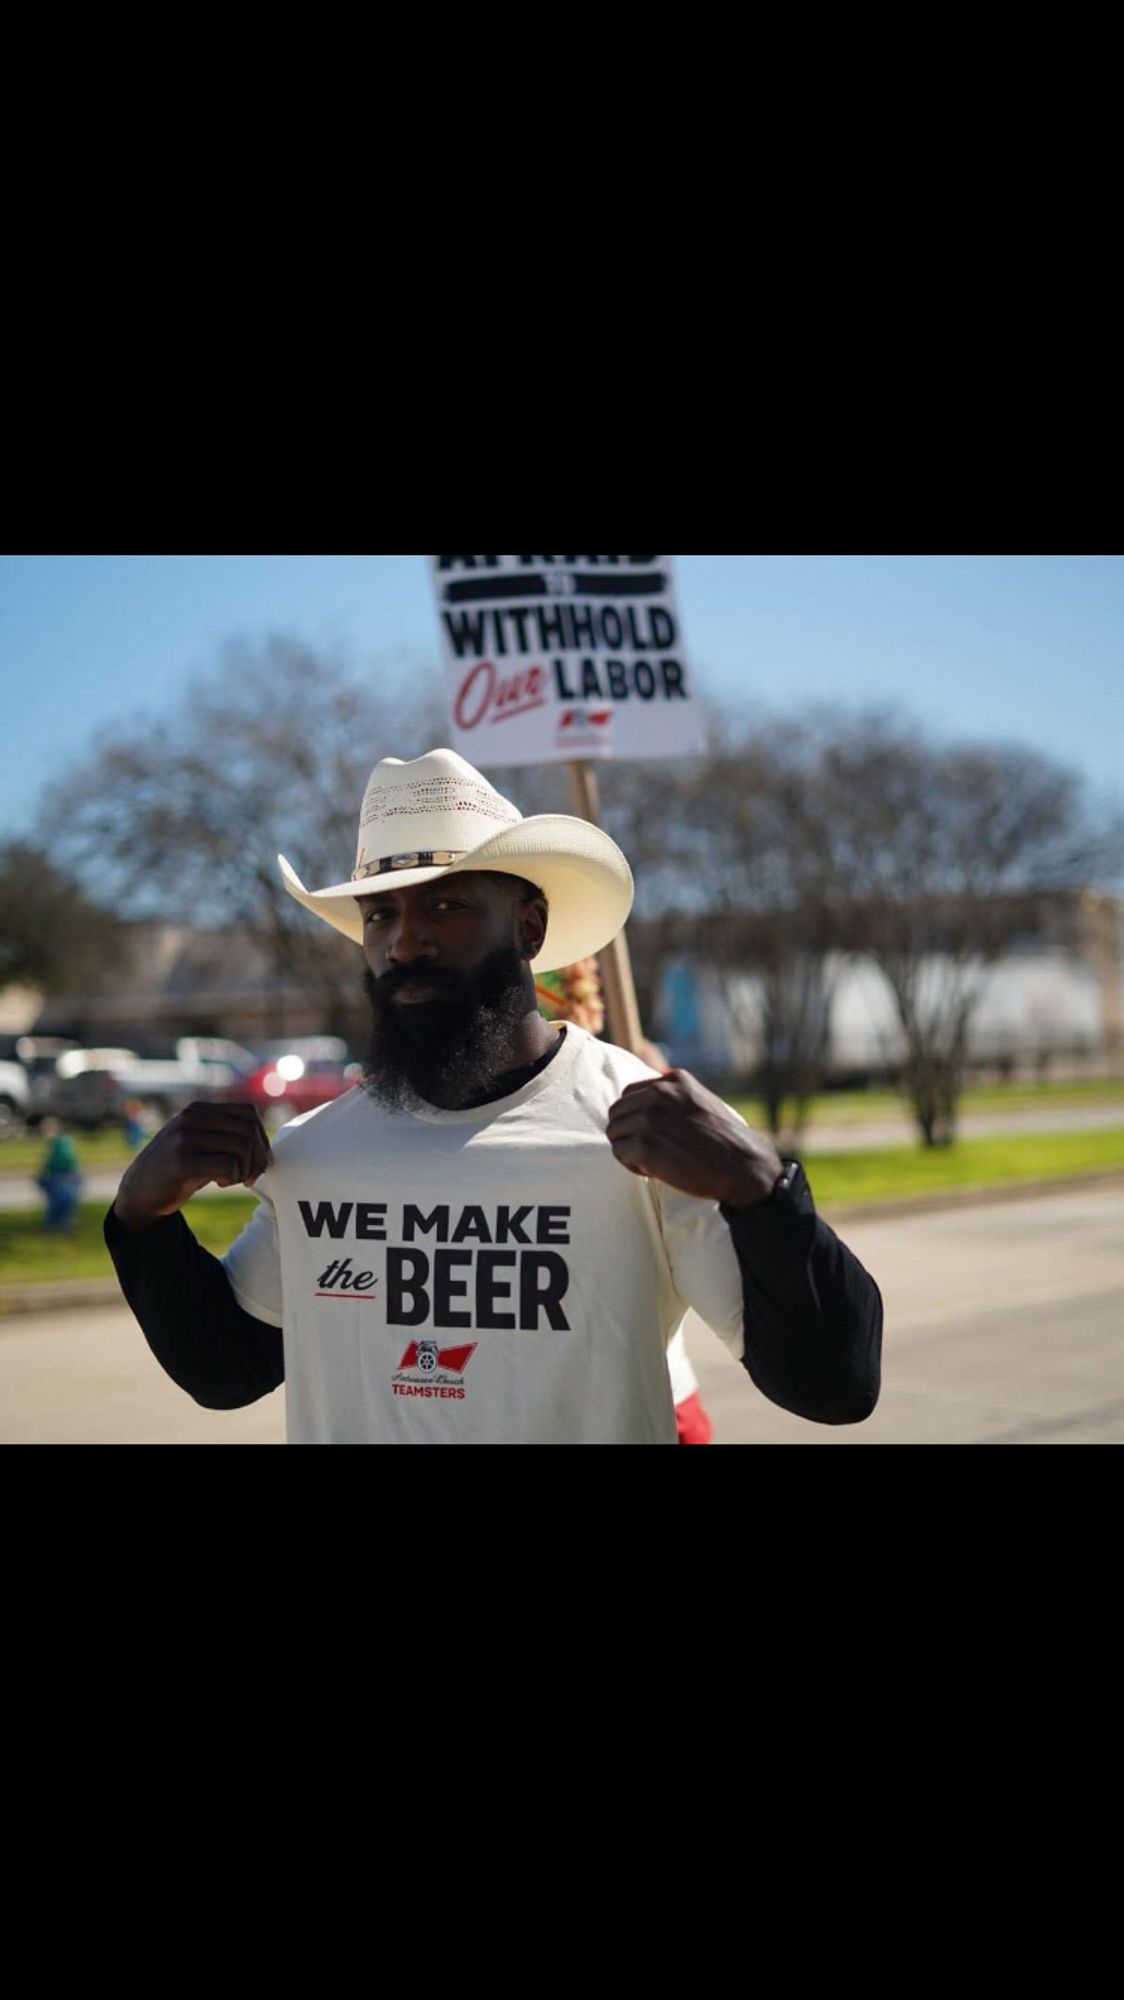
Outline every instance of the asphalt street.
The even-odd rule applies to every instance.
[[[809,1423],[769,1405],[711,1331],[694,1319],[688,1322],[688,1344],[720,1444],[1124,1443],[1124,1202],[1120,1186],[1105,1185],[928,1214],[842,1222],[839,1231],[880,1284],[887,1309],[881,1405],[865,1424],[839,1429]],[[201,1410],[163,1375],[125,1307],[97,1307],[0,1318],[0,1443],[255,1444],[284,1442],[283,1390],[244,1412],[214,1413]]]
[[[686,1341],[719,1444],[1124,1443],[1124,1192],[1117,1184],[912,1216],[841,1222],[838,1232],[879,1284],[885,1307],[882,1396],[876,1412],[862,1425],[835,1428],[809,1423],[769,1404],[708,1328],[691,1316]]]

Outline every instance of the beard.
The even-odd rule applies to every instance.
[[[393,967],[377,979],[368,967],[362,983],[371,1009],[370,1039],[362,1069],[364,1086],[370,1096],[390,1111],[408,1110],[420,1101],[446,1108],[463,1108],[487,1099],[497,1078],[510,1066],[514,1032],[534,1004],[527,992],[527,965],[513,945],[497,946],[473,973],[433,965]],[[422,1003],[401,1005],[392,996],[411,977],[436,988],[435,998]]]

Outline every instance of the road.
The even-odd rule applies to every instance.
[[[864,1425],[839,1429],[809,1424],[769,1405],[708,1329],[691,1320],[686,1337],[720,1444],[1124,1443],[1124,1204],[1119,1187],[1081,1189],[925,1215],[848,1222],[840,1233],[879,1281],[886,1304],[883,1395],[878,1409]],[[257,1444],[284,1442],[283,1390],[245,1412],[213,1413],[199,1409],[161,1373],[128,1311],[116,1306],[0,1318],[0,1443]]]
[[[810,1424],[770,1405],[705,1325],[689,1318],[686,1340],[720,1444],[1124,1443],[1124,1201],[1118,1185],[875,1221],[849,1219],[839,1233],[879,1283],[885,1305],[883,1392],[877,1411],[864,1424],[839,1428]]]
[[[0,1319],[0,1444],[264,1444],[285,1442],[284,1389],[245,1410],[222,1413],[204,1411],[174,1385],[151,1356],[132,1314],[122,1306],[31,1313]]]

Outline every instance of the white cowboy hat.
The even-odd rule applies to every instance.
[[[629,864],[616,844],[596,826],[576,817],[543,814],[526,819],[484,777],[456,753],[442,748],[410,762],[386,758],[371,773],[361,811],[356,866],[350,880],[316,891],[307,890],[284,856],[277,857],[285,887],[306,908],[360,945],[364,930],[357,899],[393,888],[408,888],[467,871],[491,871],[528,878],[541,888],[550,908],[545,948],[530,968],[536,973],[561,969],[600,951],[625,927],[635,888]]]

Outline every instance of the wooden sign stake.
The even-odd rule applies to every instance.
[[[597,954],[603,984],[610,1037],[614,1044],[638,1055],[643,1040],[626,933],[622,932]],[[572,807],[575,815],[600,828],[600,806],[597,779],[591,763],[583,760],[566,763],[566,769]]]

